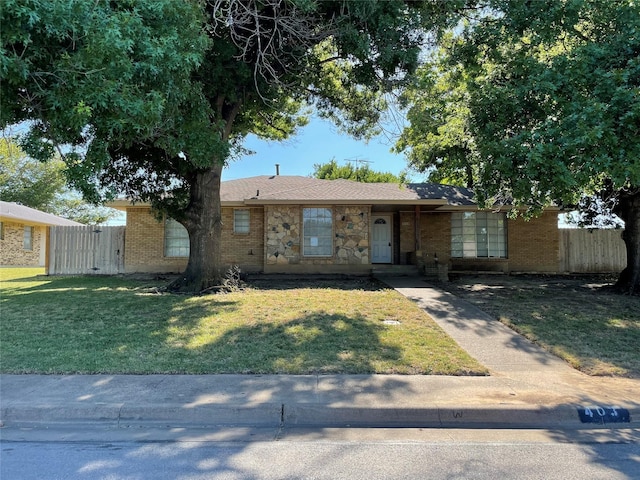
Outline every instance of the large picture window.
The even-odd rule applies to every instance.
[[[190,250],[188,233],[184,226],[170,218],[165,219],[164,240],[164,257],[188,257]]]
[[[451,235],[451,256],[455,258],[507,258],[506,216],[502,213],[478,212],[457,212],[452,214]]]
[[[330,208],[303,208],[303,256],[332,256],[333,252],[332,212]]]

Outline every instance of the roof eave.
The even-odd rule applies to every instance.
[[[310,198],[306,199],[284,200],[270,199],[259,199],[253,198],[244,200],[242,204],[249,205],[305,205],[309,204],[318,205],[404,205],[422,205],[435,206],[446,205],[446,200],[422,200],[418,199],[412,200],[384,200],[364,199],[360,200],[348,199],[314,199]],[[227,205],[232,202],[222,202]]]

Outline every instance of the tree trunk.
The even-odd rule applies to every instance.
[[[190,198],[189,204],[185,211],[185,218],[182,222],[189,234],[190,246],[189,260],[185,271],[182,276],[170,285],[169,290],[196,293],[222,284],[224,270],[221,253],[222,223],[220,193],[222,165],[217,163],[208,169],[196,173],[191,183]]]
[[[623,191],[619,197],[619,202],[614,212],[625,222],[625,229],[622,237],[625,242],[627,255],[627,265],[620,275],[617,286],[630,294],[640,293],[640,189],[633,189],[629,191]]]

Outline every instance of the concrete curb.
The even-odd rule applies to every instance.
[[[242,405],[206,405],[189,408],[161,405],[132,406],[117,404],[83,407],[41,406],[9,407],[1,409],[2,425],[6,427],[31,427],[78,424],[117,428],[126,428],[134,426],[153,426],[176,427],[184,426],[211,427],[220,427],[349,428],[518,428],[540,429],[559,428],[565,429],[620,428],[640,428],[640,411],[630,411],[631,421],[626,423],[581,423],[576,406],[569,405],[547,406],[511,405],[455,406],[415,406],[339,407],[317,404],[294,404],[263,403],[252,406]]]

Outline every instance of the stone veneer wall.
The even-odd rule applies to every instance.
[[[24,228],[29,225],[23,223],[9,222],[3,221],[3,239],[0,239],[0,265],[5,266],[11,266],[40,267],[44,266],[44,260],[46,237],[46,227],[42,226],[33,226],[32,237],[32,250],[24,250]]]
[[[334,248],[334,255],[327,257],[312,257],[304,258],[302,250],[302,207],[296,206],[279,205],[266,207],[266,265],[361,265],[370,263],[369,227],[370,207],[364,206],[336,206],[332,208],[333,220]]]
[[[335,264],[370,264],[370,259],[369,228],[370,208],[362,206],[339,206],[334,208],[335,253]]]
[[[266,225],[265,223],[266,251],[266,265],[276,265],[296,264],[300,263],[301,255],[301,208],[298,206],[270,206],[265,208]]]

